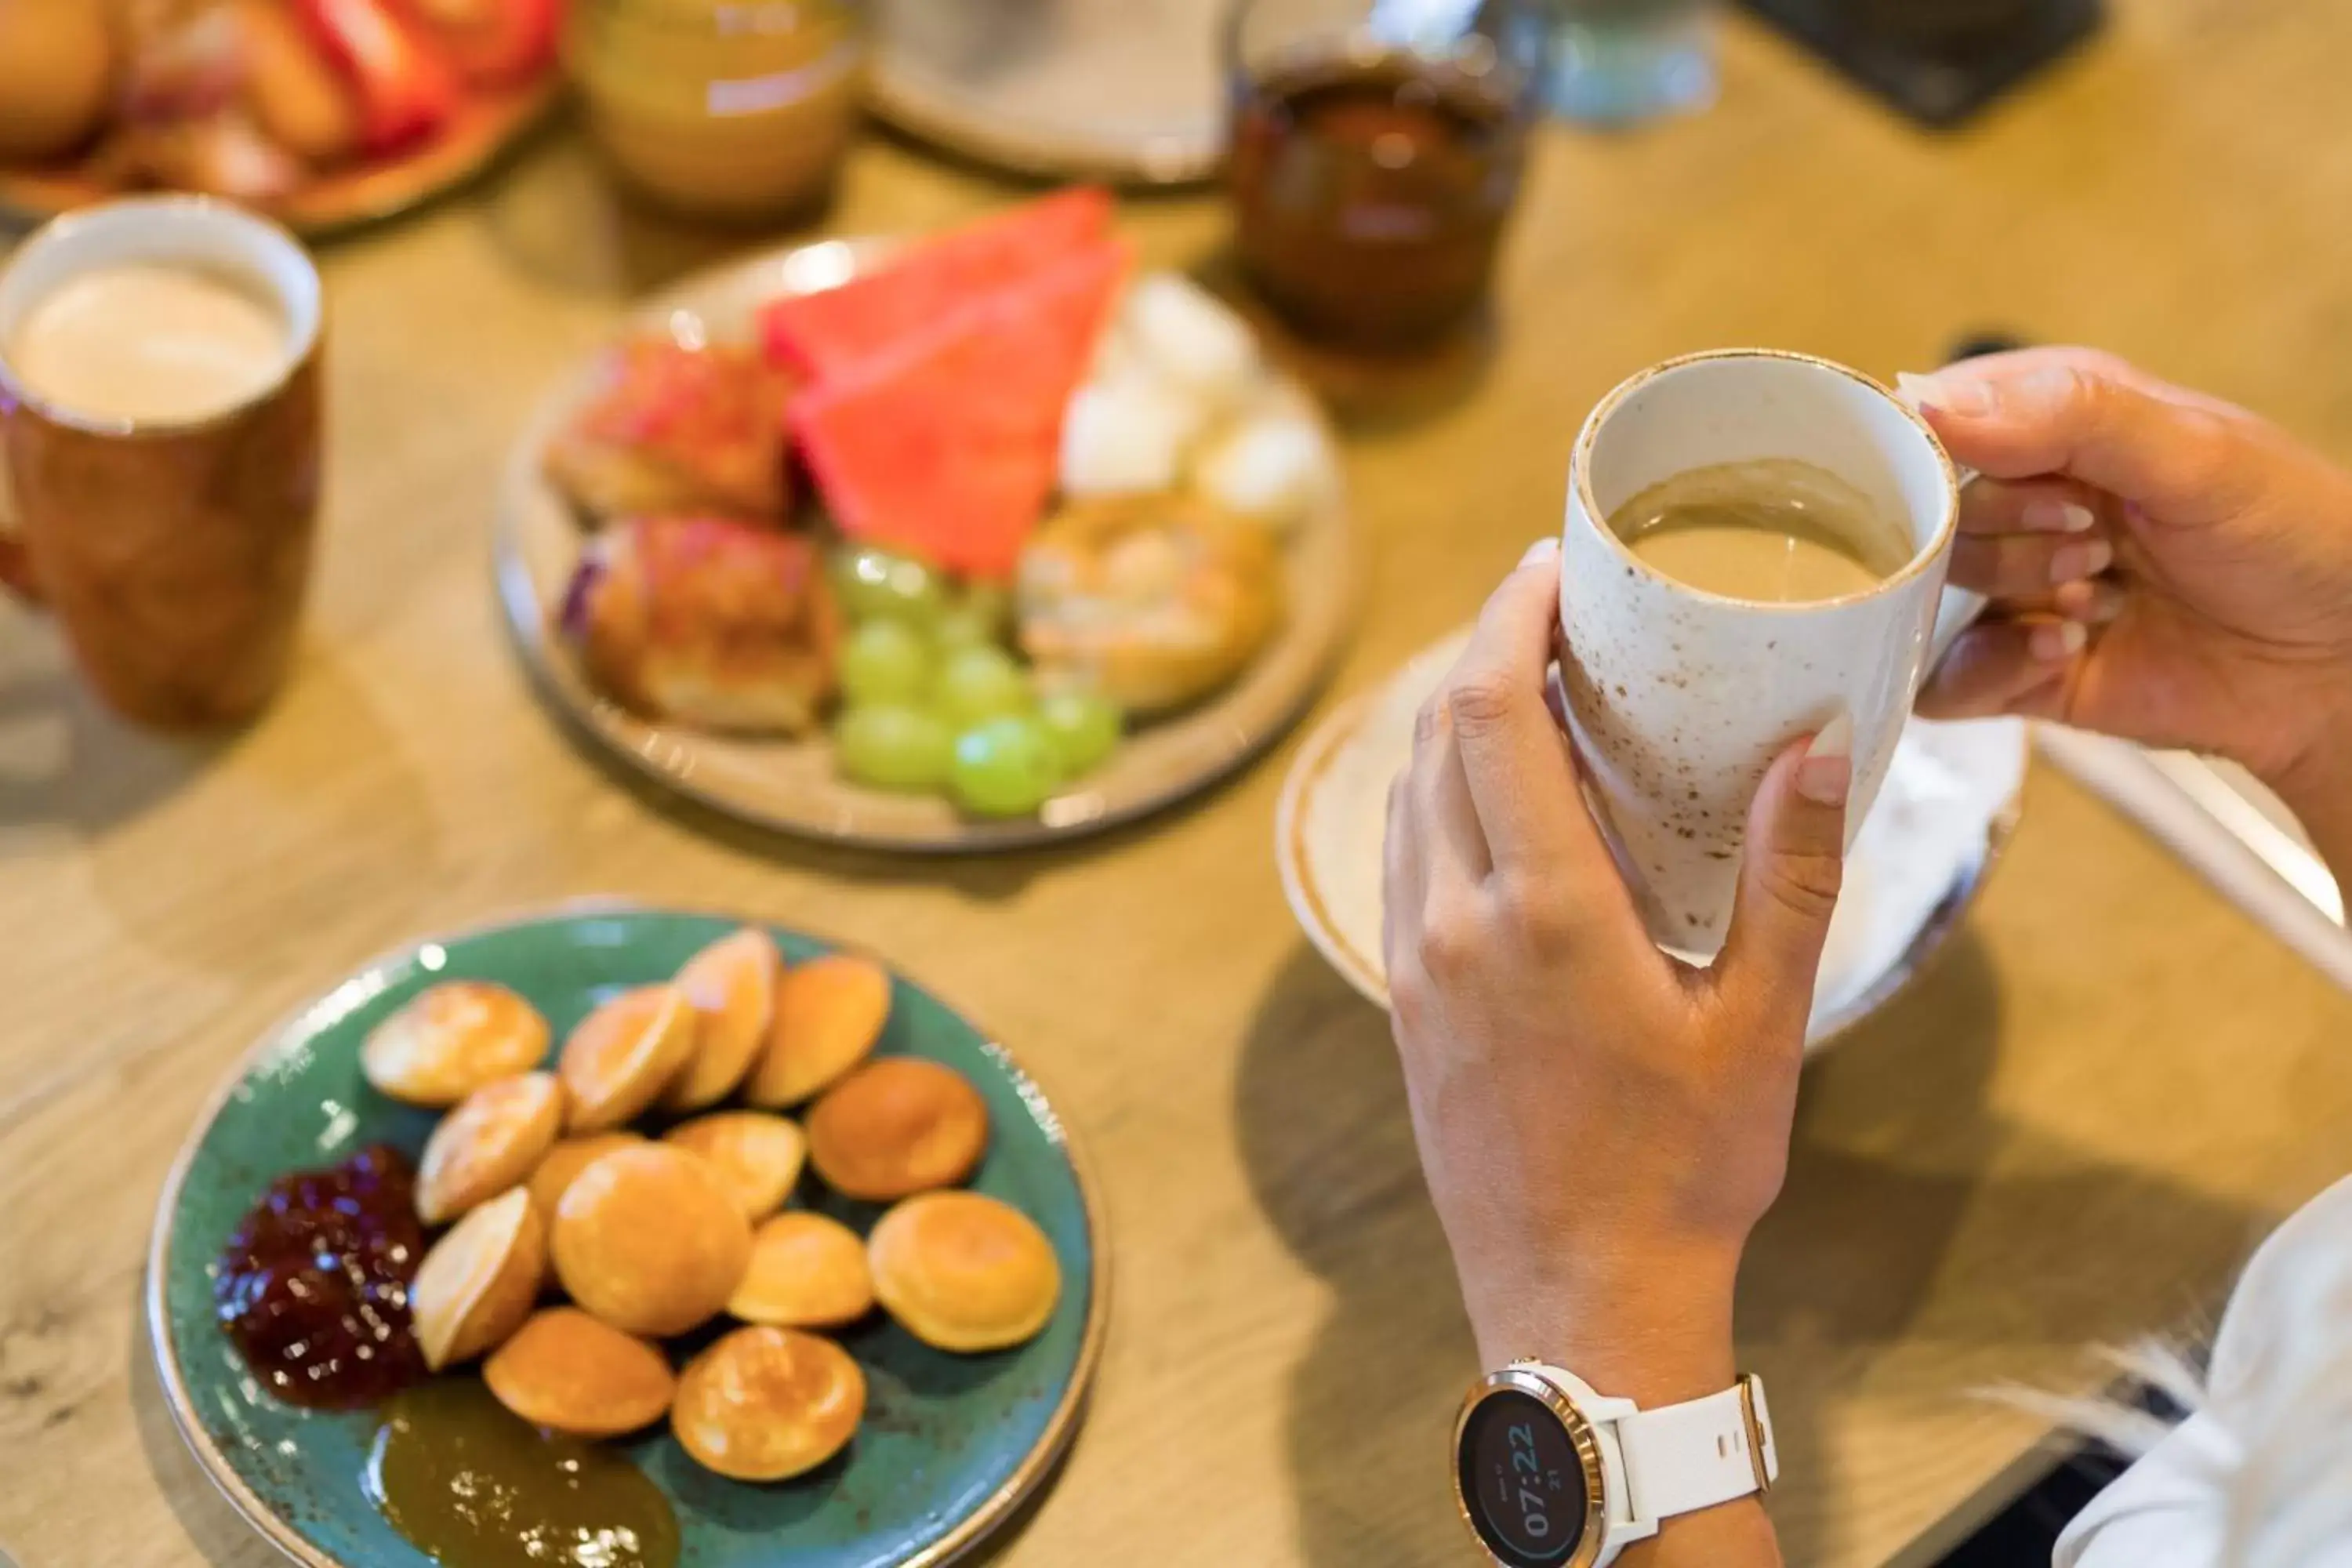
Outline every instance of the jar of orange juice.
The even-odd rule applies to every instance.
[[[566,59],[595,140],[623,178],[662,204],[696,216],[746,220],[790,215],[824,198],[857,119],[866,41],[860,8],[853,0],[576,0],[567,35]]]

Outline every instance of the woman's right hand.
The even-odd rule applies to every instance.
[[[1969,360],[1905,384],[1956,459],[1985,476],[1966,491],[1951,578],[1993,597],[1992,613],[1958,640],[1921,695],[1920,710],[1936,718],[2019,712],[2158,745],[2224,755],[2250,768],[2304,815],[2352,819],[2352,478],[2247,411],[2163,383],[2113,356],[2080,348],[2038,348]]]

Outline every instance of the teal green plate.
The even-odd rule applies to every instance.
[[[539,1006],[559,1038],[597,1002],[624,987],[668,978],[691,952],[740,923],[723,917],[595,904],[416,943],[346,978],[259,1043],[203,1117],[163,1192],[148,1268],[147,1313],[163,1385],[183,1434],[215,1482],[256,1527],[298,1562],[318,1568],[422,1568],[432,1561],[384,1524],[359,1481],[375,1426],[370,1415],[310,1412],[278,1402],[254,1385],[213,1317],[211,1264],[232,1229],[270,1180],[289,1169],[328,1165],[373,1140],[419,1152],[434,1117],[389,1101],[364,1084],[357,1057],[367,1030],[415,993],[440,980],[472,976],[507,984]],[[958,1357],[929,1350],[878,1315],[840,1336],[868,1374],[867,1416],[845,1454],[806,1478],[767,1486],[731,1481],[698,1468],[663,1429],[625,1447],[676,1505],[686,1568],[872,1568],[947,1563],[978,1542],[1043,1482],[1074,1432],[1107,1319],[1107,1260],[1095,1193],[1049,1101],[1007,1052],[935,998],[900,976],[880,1053],[928,1056],[958,1069],[981,1089],[992,1115],[992,1144],[971,1186],[1015,1205],[1039,1222],[1058,1251],[1066,1285],[1054,1319],[1034,1341],[992,1356]],[[795,962],[825,949],[812,938],[776,928],[778,944]],[[863,1230],[878,1211],[821,1196],[817,1203]]]

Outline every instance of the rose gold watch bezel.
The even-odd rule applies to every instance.
[[[1496,1557],[1477,1528],[1462,1489],[1462,1443],[1471,1414],[1488,1394],[1502,1391],[1517,1391],[1535,1399],[1561,1422],[1578,1458],[1585,1489],[1585,1527],[1575,1549],[1558,1564],[1558,1568],[1594,1568],[1607,1546],[1609,1532],[1605,1473],[1595,1427],[1566,1393],[1528,1365],[1514,1365],[1486,1375],[1474,1384],[1462,1403],[1454,1429],[1450,1477],[1458,1517],[1488,1562],[1503,1568],[1502,1560]]]

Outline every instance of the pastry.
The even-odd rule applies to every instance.
[[[1200,450],[1192,465],[1192,484],[1203,496],[1234,514],[1250,519],[1281,535],[1288,534],[1336,493],[1337,482],[1328,444],[1321,426],[1303,409],[1269,407],[1239,420]]]
[[[647,1109],[688,1063],[697,1046],[697,1015],[675,985],[656,984],[626,991],[601,1004],[575,1026],[563,1043],[557,1069],[571,1100],[566,1130],[575,1134],[600,1131],[620,1126]]]
[[[555,1272],[564,1289],[579,1305],[615,1329],[655,1339],[682,1333],[719,1313],[742,1276],[751,1248],[751,1227],[725,1181],[707,1161],[676,1147],[651,1143],[607,1153],[591,1164],[569,1185],[557,1206],[551,1244]]]
[[[789,381],[756,350],[732,345],[688,346],[663,335],[629,339],[608,352],[598,370],[598,385],[588,403],[551,442],[542,458],[546,475],[576,506],[601,518],[698,511],[781,524],[790,508],[784,414]]]
[[[485,1361],[482,1372],[489,1390],[507,1409],[536,1426],[586,1437],[614,1437],[650,1425],[667,1412],[677,1387],[676,1376],[659,1349],[610,1326],[575,1307],[557,1306],[536,1312]]]
[[[711,1164],[735,1197],[748,1221],[757,1222],[782,1207],[798,1180],[805,1157],[805,1141],[800,1128],[783,1117],[751,1110],[713,1113],[675,1126],[663,1135],[664,1142],[700,1155]]]
[[[1006,1349],[1035,1336],[1061,1300],[1061,1264],[1036,1222],[1012,1205],[978,1192],[923,1192],[887,1212],[866,1241],[866,1259],[873,1271],[875,1299],[908,1333],[937,1349],[965,1352]]]
[[[981,1193],[954,1191],[922,1194],[896,1205],[876,1225],[867,1243],[875,1295],[893,1319],[927,1344],[950,1352],[976,1352],[1007,1348],[1034,1337],[1050,1319],[1060,1294],[1060,1270],[1055,1253],[1043,1231],[1023,1212]]]
[[[553,1074],[538,1071],[488,1084],[466,1099],[438,1124],[426,1143],[418,1170],[415,1196],[419,1217],[430,1226],[443,1224],[528,1179],[558,1140],[563,1122],[563,1090]]]
[[[1284,609],[1280,555],[1265,531],[1192,495],[1153,494],[1098,498],[1068,504],[1044,523],[1024,550],[1018,576],[1019,638],[1043,685],[1092,688],[1133,714],[1153,714],[1181,707],[1225,685],[1246,666],[1278,624]]]
[[[850,1228],[824,1215],[801,1209],[777,1214],[754,1230],[750,1265],[725,1309],[731,1315],[748,1322],[783,1327],[828,1328],[853,1322],[872,1309],[874,1295],[865,1243]]]
[[[681,968],[673,981],[698,1015],[698,1043],[692,1061],[663,1094],[661,1105],[674,1110],[696,1110],[718,1102],[736,1089],[766,1042],[781,959],[771,938],[757,928],[746,927],[701,949]]]
[[[865,1413],[866,1379],[855,1361],[831,1342],[791,1329],[754,1326],[736,1330],[711,1344],[682,1371],[671,1413],[672,1430],[691,1458],[720,1475],[749,1481],[772,1481],[800,1475],[824,1463],[846,1446]]]
[[[887,971],[868,959],[846,954],[827,954],[785,970],[779,978],[773,1019],[765,1047],[746,1082],[745,1098],[755,1106],[779,1108],[799,1104],[842,1077],[867,1057],[887,1023],[891,1003],[891,982]]]
[[[409,1291],[409,1300],[417,1341],[429,1368],[436,1371],[469,1359],[499,1344],[528,1319],[545,1274],[548,1253],[545,1227],[525,1190],[519,1186],[472,1210],[427,1250]]]
[[[617,1149],[641,1145],[648,1141],[641,1135],[629,1131],[614,1131],[560,1140],[548,1150],[528,1179],[528,1189],[543,1219],[551,1224],[561,1198],[574,1179],[598,1158]]]
[[[560,631],[580,650],[588,676],[606,695],[638,715],[717,731],[798,735],[811,731],[835,688],[839,617],[813,540],[714,516],[643,518],[604,531],[586,545],[560,613]]]
[[[431,986],[375,1026],[366,1037],[360,1051],[363,1076],[381,1092],[409,1103],[436,1109],[453,1106],[486,1084],[532,1070],[545,1058],[550,1037],[547,1024],[527,1001],[505,987],[486,982],[452,981]]]
[[[810,1154],[823,1180],[845,1196],[886,1202],[961,1181],[978,1164],[988,1140],[987,1111],[978,1091],[953,1069],[922,1058],[888,1057],[867,1063],[827,1091],[807,1117]]]
[[[94,4],[58,4],[53,0],[0,0],[0,159],[34,162],[62,156],[89,140],[104,120],[118,70],[114,40],[110,36],[106,8]]]

